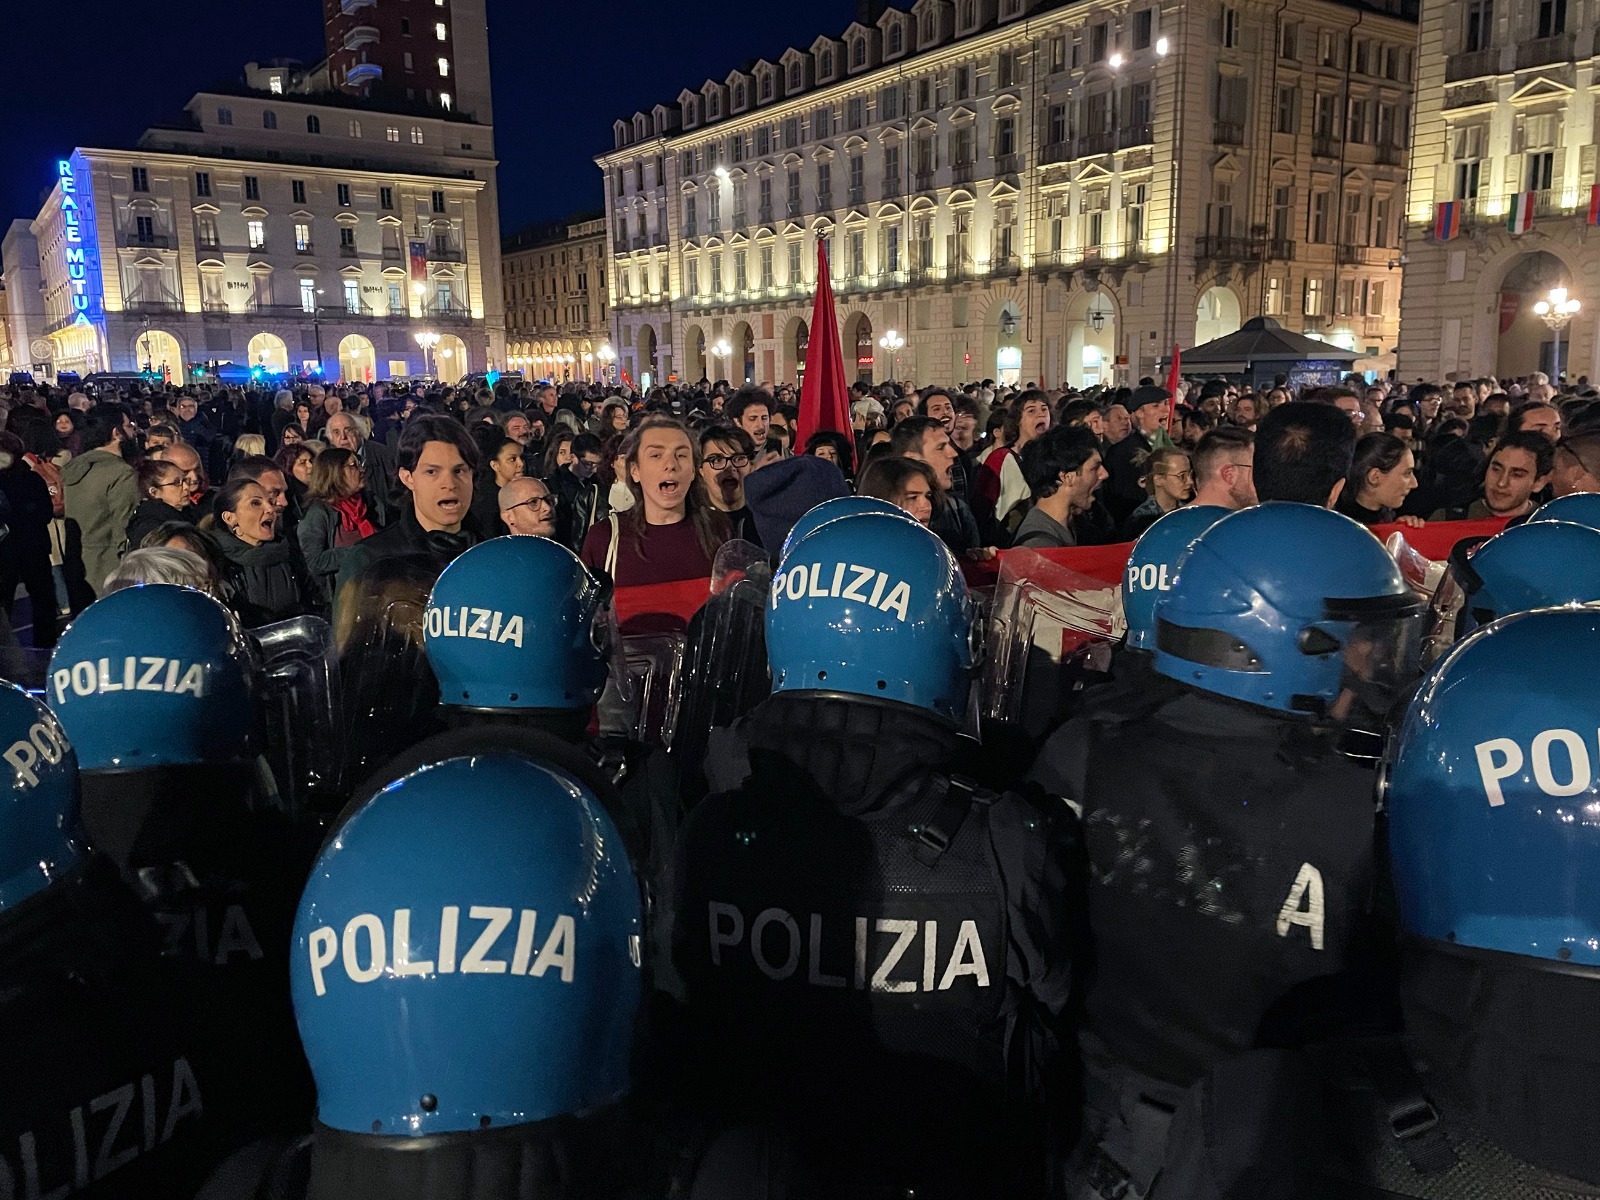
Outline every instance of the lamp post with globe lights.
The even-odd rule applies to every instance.
[[[895,330],[891,328],[879,340],[880,347],[890,352],[893,358],[894,378],[898,381],[899,371],[898,353],[905,344],[904,338]]]
[[[1552,360],[1551,383],[1558,386],[1561,372],[1560,367],[1561,334],[1581,308],[1581,304],[1576,298],[1569,298],[1567,289],[1558,287],[1551,290],[1546,299],[1541,300],[1533,306],[1533,310],[1553,332],[1554,340]]]
[[[433,331],[422,331],[415,334],[415,340],[424,353],[424,374],[429,376],[437,373],[430,370],[430,356],[441,340],[441,335]]]
[[[725,338],[719,338],[711,348],[711,353],[714,358],[723,360],[724,365],[723,374],[719,377],[726,380],[727,361],[731,359],[732,351],[731,343]]]
[[[617,355],[610,343],[606,342],[601,345],[596,353],[597,357],[602,365],[602,374],[605,382],[611,382],[611,366],[616,361]]]

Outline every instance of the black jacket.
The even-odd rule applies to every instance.
[[[146,496],[140,503],[128,525],[127,532],[129,550],[140,548],[143,539],[163,523],[180,521],[193,525],[195,520],[193,506],[178,508],[160,500]]]
[[[554,472],[547,483],[551,491],[557,498],[555,539],[578,553],[589,529],[608,514],[597,478],[581,480],[566,465]]]
[[[1145,473],[1144,457],[1152,452],[1152,443],[1139,429],[1134,429],[1128,437],[1110,447],[1103,459],[1109,477],[1099,492],[1116,522],[1120,524],[1148,497],[1140,483],[1140,479]]]
[[[385,558],[412,556],[422,561],[435,576],[457,557],[481,539],[465,527],[457,534],[425,531],[418,522],[412,507],[407,504],[396,523],[357,544],[339,565],[334,592],[336,598],[352,580],[371,564]]]
[[[251,547],[225,528],[212,531],[233,591],[232,605],[245,627],[256,627],[302,615],[319,613],[322,609],[317,585],[307,568],[298,544],[279,538],[259,546]]]

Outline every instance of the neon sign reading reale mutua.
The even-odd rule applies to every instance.
[[[98,322],[104,312],[100,290],[100,267],[94,219],[92,186],[89,165],[82,152],[75,152],[72,158],[58,161],[58,183],[64,234],[64,259],[73,313],[71,324],[88,326]]]

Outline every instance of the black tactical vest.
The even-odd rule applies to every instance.
[[[1285,747],[1290,724],[1192,694],[1169,702],[1140,720],[1090,724],[1083,821],[1091,872],[1089,901],[1098,972],[1085,1001],[1089,1026],[1119,1060],[1153,1077],[1186,1086],[1213,1063],[1261,1044],[1297,1044],[1309,1024],[1320,1034],[1349,995],[1333,977],[1362,958],[1373,873],[1374,811],[1372,774],[1329,751]]]

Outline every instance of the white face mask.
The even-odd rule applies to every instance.
[[[635,503],[634,495],[628,485],[620,479],[613,482],[609,490],[608,497],[611,509],[615,512],[622,512],[631,509]]]

